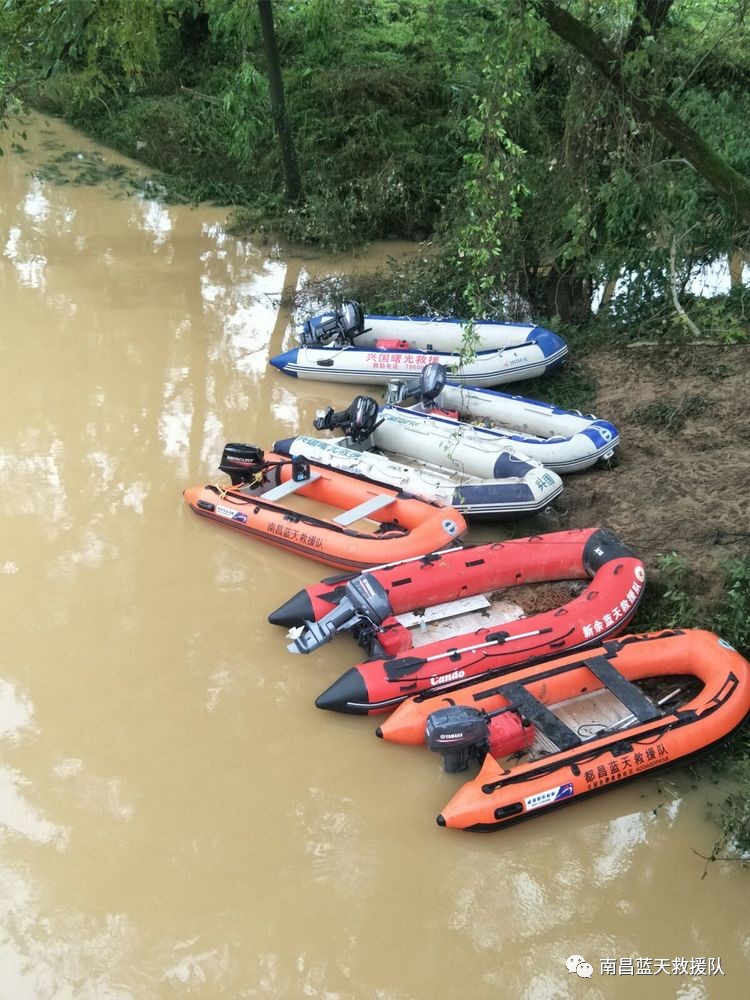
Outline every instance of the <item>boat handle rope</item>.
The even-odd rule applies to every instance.
[[[490,794],[499,788],[511,784],[515,784],[529,779],[544,776],[565,767],[577,768],[582,764],[591,762],[611,751],[614,744],[610,742],[595,750],[585,751],[563,761],[559,760],[521,774],[514,775],[510,772],[495,781],[482,785],[481,789],[484,794]],[[647,746],[652,744],[663,737],[666,733],[687,721],[678,718],[640,735],[643,737],[653,737],[649,739],[629,737],[627,732],[615,732],[610,735],[623,737],[618,742],[627,742],[634,746]],[[591,738],[591,742],[602,737],[600,735]]]
[[[293,465],[293,459],[286,459],[274,462],[264,462],[261,468],[243,483],[253,488],[261,483],[266,472],[273,468],[280,468],[287,465]],[[225,487],[209,484],[206,488],[216,492],[222,500],[231,494],[231,498],[246,503],[253,503],[258,499],[242,496],[239,491],[235,492],[242,484],[235,484]]]

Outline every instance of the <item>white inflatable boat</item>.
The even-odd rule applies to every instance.
[[[456,441],[449,426],[430,429],[418,414],[396,408],[380,409],[372,397],[358,396],[346,410],[336,413],[330,407],[315,420],[316,430],[340,430],[346,436],[329,440],[304,436],[275,442],[274,450],[366,476],[424,498],[439,501],[458,509],[468,518],[492,520],[511,519],[533,514],[545,509],[562,491],[562,482],[557,474],[519,453],[510,444],[499,448],[493,440],[476,448],[462,449],[459,458],[455,457]]]
[[[467,320],[365,315],[357,303],[347,302],[341,308],[306,320],[297,335],[301,345],[270,359],[270,364],[287,374],[298,378],[364,384],[383,384],[395,378],[415,378],[426,364],[441,363],[448,369],[451,380],[459,384],[491,386],[538,377],[560,366],[569,352],[566,342],[552,331],[533,324],[498,323],[482,320],[475,321],[476,351],[462,360],[461,351]]]
[[[615,425],[589,414],[579,413],[533,399],[472,387],[446,385],[431,403],[417,402],[410,406],[405,399],[406,410],[414,416],[422,416],[428,428],[439,424],[449,427],[464,440],[494,441],[498,447],[510,446],[556,472],[579,472],[601,461],[611,461],[620,442],[620,436]],[[385,399],[396,400],[400,389],[390,384]],[[386,410],[403,410],[404,406],[396,402],[386,406]]]
[[[401,462],[387,454],[348,447],[346,438],[325,440],[305,435],[274,442],[273,452],[307,459],[321,465],[368,478],[429,501],[437,501],[458,510],[467,518],[477,520],[509,520],[535,514],[544,509],[561,493],[563,486],[559,477],[545,469],[536,462],[520,458],[508,450],[499,454],[495,466],[499,474],[498,478],[483,478],[408,458]]]

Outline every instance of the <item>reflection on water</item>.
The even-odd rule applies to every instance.
[[[181,502],[185,485],[216,480],[222,445],[232,439],[261,445],[309,429],[316,410],[330,403],[340,409],[356,392],[340,385],[294,383],[266,363],[292,340],[290,317],[281,303],[305,276],[373,265],[414,248],[395,244],[374,248],[360,259],[267,251],[227,234],[218,209],[165,206],[109,187],[57,186],[33,176],[51,139],[88,152],[94,146],[59,125],[33,120],[27,151],[0,159],[3,321],[0,349],[5,420],[0,425],[0,637],[4,654],[0,682],[1,1000],[117,1000],[320,997],[330,1000],[515,997],[530,999],[631,996],[635,980],[601,975],[599,961],[622,956],[721,956],[724,976],[638,977],[645,994],[691,998],[738,996],[749,966],[745,873],[726,862],[704,867],[718,830],[705,817],[705,800],[720,793],[679,773],[667,782],[650,780],[491,837],[459,834],[437,828],[434,818],[458,785],[428,751],[382,745],[370,719],[332,717],[311,707],[316,695],[362,654],[344,638],[305,658],[286,654],[283,632],[266,624],[265,614],[326,569],[198,521]],[[585,955],[596,971],[585,984],[564,967],[569,954]]]

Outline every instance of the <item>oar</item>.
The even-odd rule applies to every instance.
[[[636,715],[631,713],[608,728],[602,731],[606,733],[615,731],[638,720]],[[677,688],[657,701],[657,706],[661,707],[676,697],[681,692],[682,688]],[[595,739],[602,735],[600,732]]]
[[[456,663],[464,653],[469,653],[523,639],[541,636],[554,630],[550,627],[540,629],[512,636],[507,631],[502,631],[488,634],[485,642],[449,650],[426,657],[403,657],[386,661],[384,665],[387,674],[407,674],[420,667],[435,661],[446,659]],[[392,682],[398,682],[399,678],[389,676],[388,680]]]

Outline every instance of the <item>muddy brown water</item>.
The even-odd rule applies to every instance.
[[[224,440],[269,443],[308,428],[318,406],[346,404],[354,392],[291,380],[267,366],[268,356],[291,344],[290,316],[277,304],[283,288],[309,275],[370,266],[415,249],[394,243],[338,258],[255,246],[227,235],[223,210],[165,206],[109,185],[56,184],[33,176],[33,169],[63,149],[93,151],[96,147],[57,122],[32,117],[22,153],[9,147],[0,162],[2,210],[0,496],[0,645],[0,997],[4,1000],[150,1000],[154,998],[323,998],[327,1000],[624,997],[724,998],[745,994],[749,966],[748,873],[733,862],[705,863],[719,832],[705,804],[722,790],[679,770],[496,834],[474,835],[439,829],[434,820],[461,777],[443,774],[436,756],[378,742],[373,719],[331,716],[312,707],[315,695],[359,656],[344,638],[305,659],[286,654],[283,631],[266,624],[265,615],[300,587],[325,575],[325,567],[224,532],[192,515],[180,498],[185,485],[222,479],[216,468]],[[588,981],[565,967],[569,955],[581,955],[594,969]],[[611,975],[630,959],[641,959],[641,975]],[[127,162],[104,150],[106,163]]]

